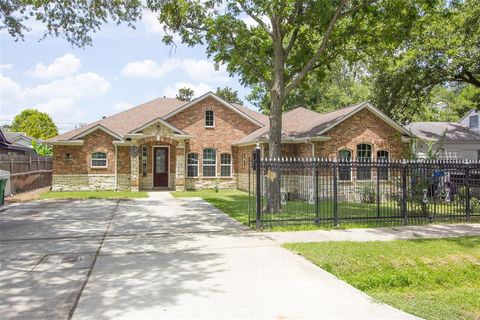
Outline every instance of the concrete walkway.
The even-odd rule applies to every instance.
[[[443,238],[469,236],[480,236],[480,224],[460,224],[438,225],[412,226],[406,226],[382,228],[365,228],[338,230],[323,230],[307,231],[285,232],[270,232],[260,233],[264,236],[266,236],[276,243],[280,244],[292,242],[315,242],[338,241],[384,241],[429,238]]]
[[[8,210],[0,213],[1,268],[0,275],[0,313],[4,319],[87,319],[234,318],[274,319],[282,318],[365,319],[413,319],[414,317],[385,305],[374,303],[369,297],[302,258],[280,247],[277,243],[284,242],[277,235],[287,236],[292,233],[274,234],[256,234],[202,200],[173,198],[167,193],[155,193],[151,199],[123,200],[41,201],[11,205]]]

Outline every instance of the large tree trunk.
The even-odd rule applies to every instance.
[[[274,77],[271,90],[270,89],[271,101],[271,105],[269,121],[270,121],[269,138],[269,156],[272,158],[277,158],[281,156],[282,119],[282,107],[284,102],[285,96],[284,60],[284,54],[280,35],[277,39],[274,35],[273,39],[274,51]],[[280,193],[281,181],[280,172],[273,172],[276,174],[270,174],[267,183],[268,196],[267,207],[267,211],[271,213],[279,213],[281,209],[280,200],[281,202]]]

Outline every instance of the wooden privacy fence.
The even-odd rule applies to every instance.
[[[10,193],[15,194],[39,188],[50,186],[52,182],[52,171],[53,165],[51,157],[30,156],[20,155],[0,155],[0,170],[4,170],[10,172]]]

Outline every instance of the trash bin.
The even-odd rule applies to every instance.
[[[4,201],[5,195],[6,186],[8,179],[5,177],[0,177],[0,205],[4,205]]]

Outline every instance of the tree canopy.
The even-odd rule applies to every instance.
[[[243,101],[239,98],[238,93],[237,91],[227,86],[223,88],[217,87],[215,94],[224,100],[231,103],[236,103],[242,105]]]
[[[190,88],[185,87],[179,89],[177,94],[176,97],[178,100],[185,101],[191,101],[194,95],[194,91]]]
[[[413,22],[409,35],[395,47],[389,49],[383,46],[371,47],[369,59],[369,70],[373,76],[374,82],[374,102],[382,109],[397,120],[404,122],[419,116],[424,110],[422,106],[430,100],[438,91],[438,87],[448,87],[453,91],[463,91],[471,102],[470,107],[463,108],[462,113],[467,109],[480,108],[480,0],[450,1],[437,1],[423,14]]]
[[[39,0],[6,0],[0,2],[0,16],[1,21],[0,30],[6,29],[10,35],[17,40],[23,39],[25,34],[31,30],[30,26],[32,22],[40,22],[45,28],[43,33],[43,37],[49,36],[64,36],[71,44],[81,47],[92,44],[91,34],[99,30],[104,23],[113,22],[119,24],[123,22],[132,27],[137,20],[141,18],[142,8],[142,3],[138,0],[120,0],[110,1],[96,0],[92,1],[76,0],[61,1]]]
[[[29,136],[39,139],[48,139],[58,135],[58,131],[57,127],[49,115],[34,109],[24,109],[20,114],[16,115],[10,128],[10,131],[17,132],[25,132]]]

